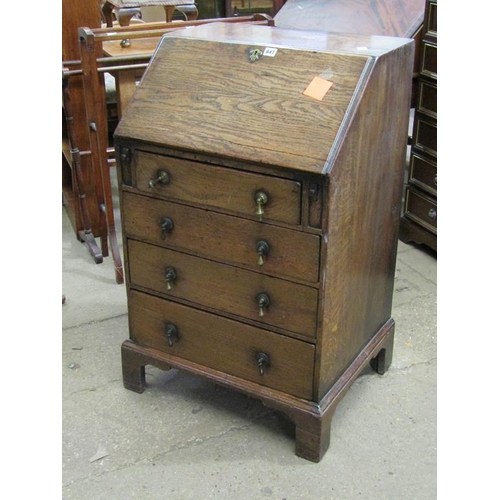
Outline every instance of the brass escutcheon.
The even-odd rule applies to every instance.
[[[263,53],[261,50],[257,49],[253,49],[249,50],[249,58],[251,62],[254,62],[258,60],[263,54]]]

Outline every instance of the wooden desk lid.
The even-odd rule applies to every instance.
[[[217,23],[189,29],[177,30],[163,37],[140,84],[115,133],[116,137],[129,138],[186,150],[291,168],[322,174],[334,142],[342,140],[342,131],[347,129],[356,107],[356,91],[369,76],[373,57],[408,42],[403,39],[374,37],[342,36],[311,32],[299,32],[264,26],[241,25],[236,27],[226,23]],[[313,81],[320,83],[317,89],[312,89],[312,97],[303,94]],[[252,63],[249,53],[256,49],[263,53]]]

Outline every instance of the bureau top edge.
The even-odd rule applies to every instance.
[[[235,25],[231,23],[218,22],[194,27],[188,27],[164,34],[161,38],[172,38],[195,39],[207,41],[222,41],[226,43],[255,45],[296,50],[367,56],[376,57],[393,50],[407,43],[411,43],[413,39],[401,37],[320,31],[277,27],[261,25],[243,24]]]

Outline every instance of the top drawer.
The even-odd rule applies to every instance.
[[[292,225],[301,225],[301,184],[295,181],[257,174],[150,153],[135,151],[136,186],[139,191],[181,201],[207,206],[259,220],[279,222]]]
[[[427,7],[425,23],[425,33],[437,36],[437,2],[433,1],[429,1]]]

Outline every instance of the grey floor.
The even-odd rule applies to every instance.
[[[393,308],[396,330],[394,357],[390,370],[382,376],[366,371],[353,385],[338,407],[332,423],[330,447],[320,464],[314,464],[294,456],[293,427],[284,416],[265,408],[260,402],[179,371],[162,372],[152,367],[146,367],[147,389],[142,395],[124,389],[121,378],[120,345],[127,337],[126,287],[115,283],[112,258],[108,256],[101,265],[94,264],[86,250],[76,239],[63,208],[62,219],[62,286],[66,301],[62,308],[62,498],[79,500],[178,499],[282,500],[325,499],[430,500],[437,496],[437,400],[436,255],[420,247],[399,243]]]

